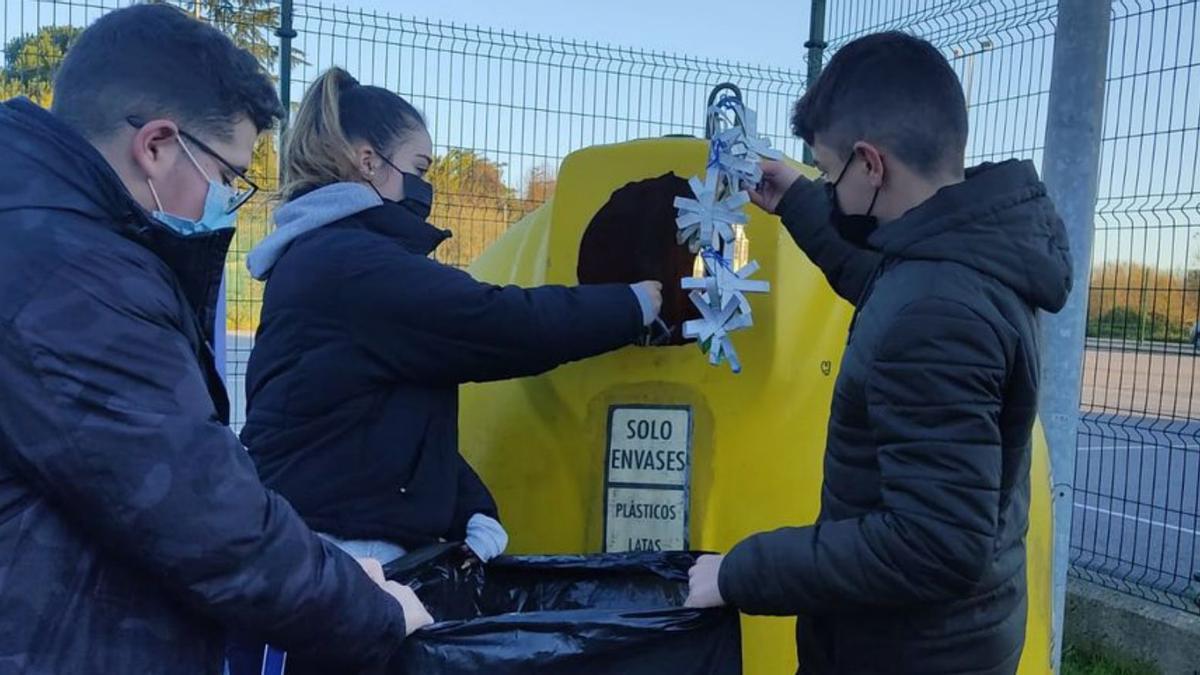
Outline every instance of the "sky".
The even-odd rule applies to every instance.
[[[342,0],[341,4],[360,9],[576,39],[630,47],[787,68],[805,67],[804,42],[808,40],[811,0],[760,0],[750,3],[709,0],[605,0],[601,2],[579,0]]]

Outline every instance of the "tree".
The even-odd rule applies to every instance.
[[[513,190],[505,185],[502,179],[503,165],[490,160],[473,150],[455,148],[435,160],[427,174],[427,179],[432,183],[439,194],[455,195],[457,199],[477,202],[510,198],[514,196]]]
[[[48,107],[51,100],[51,93],[50,88],[47,84],[41,83],[33,87],[23,85],[0,74],[0,100],[6,100],[24,95],[43,107]]]
[[[55,72],[72,40],[81,32],[80,28],[68,26],[48,26],[31,35],[21,35],[10,40],[4,48],[5,65],[3,71],[6,77],[23,84],[52,81]]]
[[[13,38],[4,46],[4,67],[0,71],[0,100],[18,96],[26,96],[43,107],[49,107],[52,100],[52,84],[54,75],[72,40],[81,32],[80,28],[67,26],[47,26],[34,33]]]
[[[1158,340],[1179,341],[1187,338],[1189,329],[1200,317],[1200,276],[1193,271],[1166,270],[1133,263],[1107,262],[1093,268],[1089,293],[1088,316],[1089,335],[1096,337],[1121,337]]]
[[[433,223],[453,231],[455,236],[439,249],[438,259],[448,263],[463,266],[469,264],[514,223],[538,207],[553,195],[556,181],[550,169],[543,167],[534,168],[526,176],[523,188],[520,193],[505,183],[503,176],[505,165],[491,160],[473,150],[453,149],[434,162],[428,177],[437,194],[431,219]]]
[[[438,249],[438,259],[449,264],[464,266],[470,263],[493,241],[500,236],[521,213],[515,191],[503,182],[503,165],[493,161],[472,150],[452,149],[443,156],[436,158],[426,177],[434,187],[436,196],[430,221],[452,231],[455,236]]]
[[[179,6],[198,18],[206,20],[230,37],[235,44],[251,52],[267,70],[273,72],[280,56],[280,49],[274,40],[274,30],[280,23],[280,7],[275,0],[175,0],[171,3]],[[304,64],[303,53],[294,47],[291,56],[293,65]]]
[[[540,205],[552,197],[556,188],[556,177],[547,166],[539,166],[531,170],[527,176],[523,196],[525,201],[536,205]]]

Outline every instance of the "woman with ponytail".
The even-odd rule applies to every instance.
[[[420,113],[400,96],[383,88],[361,85],[338,67],[323,74],[306,93],[284,143],[282,204],[275,213],[275,230],[247,258],[252,276],[266,282],[261,324],[247,371],[248,413],[242,436],[265,484],[285,496],[311,526],[353,554],[387,562],[416,547],[440,541],[462,541],[484,562],[504,551],[508,540],[491,494],[457,450],[458,385],[524,376],[632,344],[657,315],[662,289],[655,283],[523,289],[486,284],[429,257],[450,234],[427,223],[434,191],[424,178],[433,160],[432,140]]]

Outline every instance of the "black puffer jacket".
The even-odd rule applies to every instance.
[[[312,533],[284,499],[264,488],[240,442],[226,424],[229,406],[210,346],[214,306],[232,230],[182,237],[151,219],[92,145],[49,113],[22,99],[0,104],[0,428],[0,673],[63,674],[221,673],[228,630],[257,634],[290,651],[329,661],[338,673],[386,661],[406,634],[403,613],[395,601],[371,582],[354,560]]]
[[[283,206],[275,215],[280,227],[259,247],[250,263],[256,274],[267,278],[262,323],[247,372],[248,414],[242,436],[266,484],[286,496],[313,528],[344,538],[389,540],[410,548],[444,539],[463,540],[470,517],[478,512],[495,517],[498,511],[490,493],[458,451],[458,388],[461,383],[534,375],[565,363],[632,344],[640,333],[643,316],[637,297],[627,284],[525,289],[488,284],[427,257],[448,236],[397,203],[384,203],[366,186],[342,182],[316,190]]]
[[[1064,304],[1072,282],[1065,231],[1031,163],[1012,161],[968,170],[967,181],[944,189],[903,217],[879,228],[869,239],[872,250],[857,249],[840,238],[828,222],[829,204],[821,185],[800,181],[779,206],[786,227],[839,293],[858,306],[834,391],[827,441],[821,514],[817,525],[756,535],[737,545],[724,563],[719,583],[725,598],[748,613],[799,614],[798,641],[802,671],[850,673],[1014,672],[1022,650],[1026,618],[1025,537],[1028,523],[1031,432],[1036,412],[1039,370],[1036,310],[1058,311]]]

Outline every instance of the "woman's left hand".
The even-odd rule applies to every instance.
[[[484,514],[474,514],[469,521],[467,527],[466,545],[479,560],[485,563],[502,554],[508,545],[508,534],[498,521]]]

